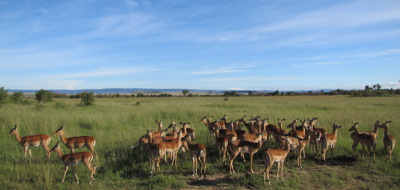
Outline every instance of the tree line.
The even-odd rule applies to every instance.
[[[222,93],[218,93],[194,94],[187,90],[182,90],[182,95],[176,95],[174,96],[195,97],[205,97],[220,96],[224,97],[245,96],[302,96],[325,95],[347,95],[353,97],[378,97],[393,96],[400,95],[400,89],[382,89],[381,84],[375,84],[371,86],[367,85],[363,90],[344,90],[340,89],[329,91],[290,91],[282,92],[278,90],[271,92],[243,91],[226,91]],[[94,104],[96,98],[109,98],[132,97],[173,97],[174,95],[166,93],[162,93],[157,95],[151,94],[137,93],[135,94],[133,93],[129,95],[120,95],[119,93],[113,94],[94,94],[94,92],[83,92],[73,95],[57,93],[47,90],[41,89],[35,93],[35,100],[39,103],[51,102],[55,98],[81,98],[81,105],[89,106]],[[25,98],[23,92],[15,92],[10,95],[4,87],[0,87],[0,106],[8,102],[13,103],[29,104],[29,101]]]

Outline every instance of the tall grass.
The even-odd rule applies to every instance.
[[[225,113],[229,120],[259,115],[263,118],[269,118],[270,123],[277,123],[277,119],[285,118],[287,125],[291,119],[318,117],[317,126],[324,128],[331,133],[334,120],[345,127],[339,130],[338,142],[335,152],[335,161],[328,161],[325,165],[321,165],[320,158],[311,155],[305,160],[303,169],[297,169],[293,153],[285,165],[285,182],[272,180],[272,187],[292,188],[297,187],[314,189],[319,188],[396,188],[400,187],[399,173],[399,154],[396,148],[393,155],[394,163],[388,163],[383,151],[383,130],[379,130],[377,149],[377,163],[372,163],[365,160],[354,159],[351,147],[352,141],[348,130],[353,123],[359,122],[361,131],[372,131],[375,120],[385,121],[392,120],[389,131],[392,135],[399,137],[399,129],[400,97],[393,97],[354,98],[342,96],[301,96],[297,97],[231,97],[227,102],[220,97],[179,97],[157,98],[98,98],[93,106],[79,106],[79,99],[56,99],[53,103],[39,104],[32,103],[27,105],[8,104],[0,108],[0,151],[0,186],[9,189],[62,189],[81,188],[104,189],[148,189],[187,188],[188,176],[191,172],[191,162],[187,154],[181,154],[176,168],[163,163],[161,172],[150,176],[147,152],[134,152],[129,148],[149,129],[157,130],[155,120],[162,120],[165,127],[172,121],[190,122],[197,133],[197,141],[206,144],[208,152],[208,173],[211,175],[227,174],[228,188],[270,188],[262,183],[262,160],[260,155],[256,156],[255,174],[240,174],[229,176],[229,170],[221,166],[215,147],[209,137],[208,130],[199,120],[206,115],[219,120]],[[97,166],[96,180],[90,187],[89,183],[89,171],[83,166],[78,166],[76,170],[82,184],[74,184],[74,176],[68,172],[65,184],[60,184],[64,166],[54,152],[49,161],[45,157],[45,150],[41,147],[32,147],[33,161],[29,157],[25,163],[23,157],[23,148],[16,142],[15,137],[6,134],[14,125],[18,125],[21,135],[46,134],[52,136],[51,148],[60,138],[51,134],[62,124],[67,137],[89,135],[97,139],[96,150],[98,158],[95,162]],[[238,172],[247,173],[249,166],[236,159],[235,168]],[[64,154],[71,151],[62,146]],[[89,151],[87,148],[79,151]]]

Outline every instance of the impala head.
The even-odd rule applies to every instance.
[[[311,126],[315,126],[317,118],[317,117],[310,119],[308,118],[309,123]]]
[[[291,122],[288,126],[287,124],[287,128],[292,128],[293,130],[295,126],[296,128],[296,124],[297,120],[292,120],[292,124]]]
[[[7,133],[10,135],[11,134],[15,134],[17,131],[18,129],[16,124],[13,129],[9,130],[11,131]]]
[[[184,123],[185,122],[180,122],[178,123],[184,126],[182,127],[191,127],[189,126],[190,122]]]
[[[224,116],[219,120],[226,120],[227,116],[225,113]]]
[[[348,130],[351,131],[357,131],[358,129],[359,123],[357,122]]]
[[[173,121],[171,121],[170,126],[169,124],[168,128],[176,127],[176,123]]]
[[[59,150],[60,146],[60,142],[58,141],[54,147],[50,150],[50,152],[57,151],[58,148]]]
[[[301,122],[303,127],[308,128],[309,128],[309,124],[307,122],[305,118],[304,120],[300,120],[300,122]]]
[[[278,124],[281,128],[283,125],[283,121],[284,123],[285,119],[280,120],[279,118],[278,120]]]
[[[199,121],[205,123],[207,122],[207,116],[205,116]]]
[[[342,126],[337,123],[335,122],[337,121],[333,122],[333,128],[338,129],[343,128],[343,126]]]
[[[156,123],[160,126],[162,126],[162,120],[157,121],[159,120],[155,120]]]
[[[60,125],[58,129],[52,134],[57,135],[63,132],[63,126]]]
[[[379,126],[379,127],[384,128],[388,128],[390,123],[391,123],[391,120],[390,120],[388,121],[387,121]]]

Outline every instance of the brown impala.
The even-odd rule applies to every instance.
[[[51,137],[50,137],[47,135],[41,134],[29,136],[21,137],[18,130],[17,125],[15,125],[15,127],[7,134],[13,134],[16,136],[16,140],[24,147],[24,159],[26,159],[26,155],[28,151],[30,156],[32,159],[31,151],[30,147],[32,146],[36,147],[42,145],[45,149],[47,152],[47,157],[50,158],[50,150],[48,146],[49,142],[51,141]]]

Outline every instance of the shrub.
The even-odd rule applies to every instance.
[[[23,93],[21,92],[16,92],[12,94],[10,98],[10,101],[14,103],[22,103],[23,101],[22,96],[23,98]]]
[[[0,90],[0,105],[5,104],[8,96],[8,90],[5,90],[4,87],[1,87]]]
[[[35,93],[36,99],[39,103],[47,102],[51,102],[52,101],[52,97],[53,93],[52,91],[49,91],[43,89],[39,90],[39,91]]]
[[[94,95],[93,91],[91,92],[83,92],[78,94],[81,98],[81,104],[85,105],[86,106],[93,105],[95,101]]]

